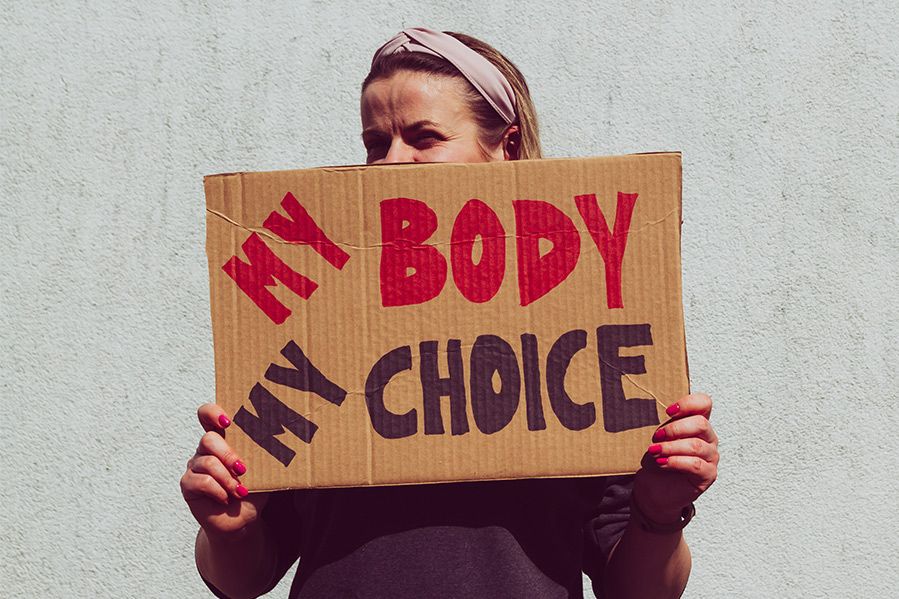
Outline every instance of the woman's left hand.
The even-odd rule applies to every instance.
[[[634,498],[641,510],[652,520],[660,523],[673,522],[679,519],[683,509],[705,492],[716,479],[719,459],[718,448],[718,438],[709,421],[712,405],[711,397],[703,394],[691,394],[668,407],[667,412],[671,419],[657,429],[652,438],[652,442],[643,458],[642,467],[637,473],[634,485]]]

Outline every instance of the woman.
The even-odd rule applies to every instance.
[[[200,526],[195,557],[202,577],[219,596],[250,597],[270,590],[302,555],[290,596],[330,597],[335,596],[582,596],[582,571],[590,575],[599,597],[679,597],[691,569],[690,553],[680,531],[692,515],[692,502],[714,482],[717,472],[717,438],[708,420],[712,404],[707,395],[687,395],[667,410],[671,420],[657,428],[637,475],[580,479],[548,479],[349,489],[319,489],[250,495],[238,479],[247,469],[222,436],[231,421],[218,405],[206,404],[197,411],[206,432],[181,481],[183,495]],[[363,136],[369,163],[515,160],[541,157],[535,112],[523,76],[511,63],[491,47],[468,36],[412,28],[399,34],[378,50],[363,86],[361,105]]]

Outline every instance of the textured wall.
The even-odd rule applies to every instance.
[[[467,2],[452,8],[382,0],[349,7],[317,1],[268,3],[266,9],[206,2],[5,2],[0,17],[0,314],[0,424],[4,477],[0,490],[0,581],[11,596],[196,596],[204,593],[191,561],[194,527],[177,482],[199,436],[194,409],[213,398],[213,369],[204,242],[203,174],[361,162],[356,95],[372,51],[399,28],[421,24],[471,33],[494,43],[522,67],[534,91],[549,156],[581,156],[679,148],[684,154],[684,296],[693,386],[713,394],[723,457],[719,481],[701,502],[688,534],[696,561],[687,597],[885,597],[899,586],[899,475],[895,435],[899,273],[899,26],[896,4],[890,1],[756,3],[597,3]]]

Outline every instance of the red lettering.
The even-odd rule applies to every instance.
[[[292,291],[304,299],[308,299],[318,285],[303,275],[294,271],[276,256],[257,234],[253,232],[243,244],[242,248],[250,263],[245,262],[233,255],[222,268],[237,284],[240,289],[276,324],[282,324],[291,313],[266,287],[275,285],[275,279],[279,280]]]
[[[495,212],[483,202],[477,199],[471,199],[465,204],[456,217],[451,236],[451,261],[453,278],[457,288],[464,297],[474,303],[482,303],[491,299],[498,292],[504,276],[505,260],[505,232]],[[482,252],[477,265],[472,259],[475,239],[479,234],[481,238]]]
[[[604,262],[607,300],[607,305],[610,309],[623,307],[622,292],[622,265],[632,214],[638,195],[618,192],[614,232],[610,231],[605,218],[598,204],[595,194],[580,195],[575,197],[577,207]]]
[[[380,287],[383,306],[397,306],[417,304],[431,300],[439,294],[445,285],[447,274],[447,261],[437,249],[424,243],[437,229],[437,215],[422,201],[406,198],[384,199],[380,205],[382,241],[380,268]],[[410,267],[414,271],[408,274]]]
[[[338,270],[342,269],[350,255],[334,243],[323,231],[309,214],[305,207],[298,202],[292,193],[287,192],[280,205],[291,218],[289,219],[274,211],[264,221],[263,226],[288,242],[309,245],[320,255]]]
[[[580,250],[580,237],[571,219],[560,210],[547,202],[534,200],[517,200],[513,202],[516,224],[518,268],[518,280],[521,306],[525,306],[535,301],[553,289],[569,276],[577,262]],[[540,256],[539,239],[547,239],[554,245],[545,256]]]

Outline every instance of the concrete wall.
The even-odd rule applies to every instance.
[[[717,398],[713,419],[721,438],[721,478],[698,505],[698,515],[687,531],[695,562],[687,597],[885,597],[899,587],[899,457],[895,441],[899,273],[899,19],[894,1],[710,3],[671,2],[621,3],[463,2],[456,7],[383,0],[343,5],[320,1],[270,3],[161,2],[6,2],[0,16],[0,370],[2,454],[0,580],[9,596],[178,597],[204,594],[192,562],[194,524],[179,495],[178,480],[199,436],[195,406],[213,399],[213,369],[204,242],[203,174],[362,162],[356,97],[372,51],[398,29],[421,24],[470,33],[496,44],[522,68],[534,92],[549,156],[580,156],[678,148],[684,152],[684,297],[693,386]]]

